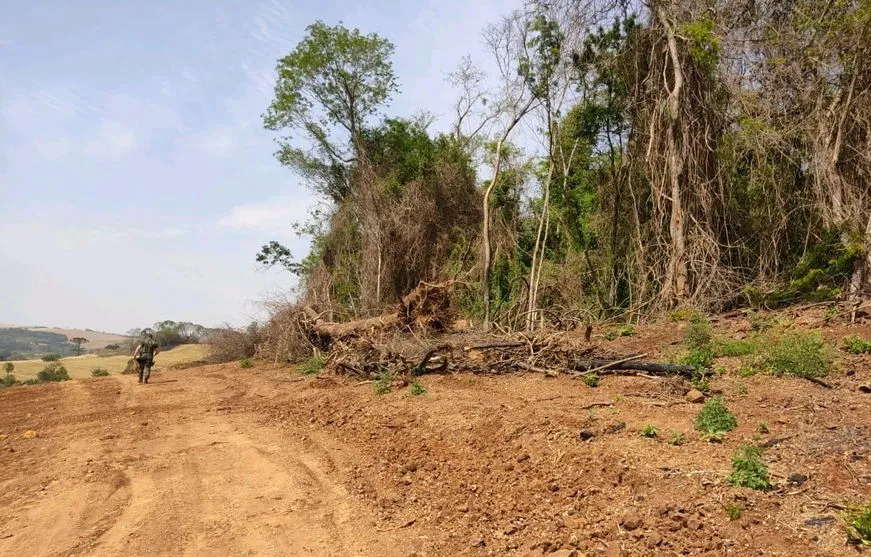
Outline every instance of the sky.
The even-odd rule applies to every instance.
[[[207,326],[242,325],[262,316],[260,300],[289,293],[295,281],[286,271],[258,269],[253,256],[269,240],[283,241],[299,259],[306,254],[309,240],[295,236],[290,224],[306,218],[314,197],[292,172],[277,163],[273,133],[263,129],[261,116],[272,97],[275,63],[302,39],[307,25],[317,20],[377,33],[395,43],[394,68],[401,90],[385,113],[392,116],[410,116],[423,109],[437,116],[432,131],[448,130],[455,93],[444,78],[467,53],[487,70],[481,29],[520,4],[520,0],[323,1],[153,0],[0,0],[0,323],[88,328],[119,333],[166,319],[193,321]]]

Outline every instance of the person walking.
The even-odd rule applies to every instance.
[[[139,384],[147,384],[149,380],[155,356],[160,352],[157,342],[154,341],[152,333],[148,332],[143,340],[136,348],[134,352],[133,357],[137,362],[139,366]]]

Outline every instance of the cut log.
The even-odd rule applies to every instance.
[[[639,361],[628,361],[616,362],[604,360],[587,360],[575,362],[575,369],[579,371],[588,371],[597,369],[608,370],[626,370],[639,371],[657,375],[666,375],[671,374],[689,376],[693,376],[697,374],[697,370],[692,366]]]

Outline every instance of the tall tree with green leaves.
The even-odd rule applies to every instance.
[[[390,58],[395,50],[393,44],[375,34],[363,35],[356,29],[349,29],[341,25],[331,27],[319,21],[307,26],[307,34],[294,50],[278,61],[275,97],[263,117],[266,129],[287,133],[278,140],[280,147],[276,155],[281,163],[301,174],[316,192],[338,204],[350,194],[349,168],[361,156],[363,131],[368,119],[379,111],[398,89]]]

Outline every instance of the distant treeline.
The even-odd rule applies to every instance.
[[[75,354],[76,346],[68,341],[65,335],[58,333],[43,331],[37,331],[21,328],[2,328],[0,332],[0,361],[11,360],[29,359],[35,356],[47,354],[56,354],[62,356],[68,356]]]

